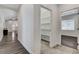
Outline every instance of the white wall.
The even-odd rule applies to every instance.
[[[4,19],[3,15],[1,15],[0,20],[0,41],[2,41],[3,35],[4,23]]]
[[[34,25],[34,29],[33,33],[34,37],[33,42],[33,49],[34,53],[40,53],[41,45],[41,36],[40,32],[41,34],[40,29],[40,5],[34,5],[34,22],[33,20]]]
[[[63,11],[61,12],[66,11],[74,8],[78,8],[79,6],[79,4],[61,4],[60,7],[60,11]]]
[[[21,43],[28,50],[28,52],[32,53],[32,45],[34,44],[32,42],[33,41],[33,5],[23,5],[21,7],[19,15],[20,14],[19,19],[20,22],[19,22],[22,25],[18,27],[20,28],[19,31],[21,31],[19,32],[18,37],[22,37],[18,39]],[[21,27],[21,28],[20,27]],[[21,33],[20,33],[21,32]],[[21,35],[20,35],[21,34]]]
[[[39,20],[40,22],[39,18],[39,14],[40,15],[38,11],[39,11],[39,9],[38,5],[26,4],[28,5],[22,5],[20,11],[19,15],[18,13],[19,17],[18,15],[19,22],[18,20],[19,26],[18,39],[21,43],[28,51],[30,53],[40,53],[40,31],[39,33],[40,29],[39,25],[40,26]]]
[[[17,12],[20,6],[20,4],[0,4],[0,8],[3,7],[1,8],[6,8],[14,11]]]
[[[6,26],[8,30],[8,32],[17,31],[18,30],[18,26],[17,21],[8,21],[7,23],[6,21]]]

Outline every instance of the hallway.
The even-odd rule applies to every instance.
[[[4,36],[1,42],[0,43],[0,54],[28,54],[28,53],[25,49],[20,43],[17,39],[17,37],[14,38],[14,40],[12,40],[12,33],[9,33],[8,36]],[[17,36],[16,33],[15,35]]]

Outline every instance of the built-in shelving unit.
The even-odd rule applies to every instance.
[[[45,8],[41,8],[41,39],[43,39],[47,41],[49,41],[50,37],[51,27],[51,14],[50,10],[49,10]]]

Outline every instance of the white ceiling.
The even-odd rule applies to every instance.
[[[20,9],[20,4],[0,4],[0,7],[2,7],[14,10],[14,11],[18,11],[19,7]]]
[[[11,19],[16,17],[16,12],[9,9],[0,9],[0,16],[4,17],[5,20]]]
[[[3,16],[5,20],[10,19],[17,16],[16,15],[16,14],[20,7],[20,4],[0,4],[0,16]]]

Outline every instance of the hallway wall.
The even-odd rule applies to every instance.
[[[20,29],[18,30],[22,30],[19,32],[18,38],[19,36],[19,40],[24,47],[28,50],[28,52],[32,53],[32,49],[33,41],[33,5],[22,5],[20,11],[19,15],[20,14],[19,18],[20,16],[19,21],[21,22],[19,22],[21,26],[19,26]],[[21,35],[20,36],[20,34],[21,34]],[[20,37],[21,37],[21,38],[20,39]]]
[[[26,49],[27,49],[29,53],[40,53],[40,26],[39,28],[40,24],[39,20],[40,22],[39,18],[40,20],[39,15],[39,11],[38,13],[39,10],[38,5],[26,4],[28,5],[24,4],[26,5],[22,5],[18,15],[20,15],[18,17],[19,21],[18,19],[19,23],[18,21],[19,25],[19,30],[18,35],[18,39],[25,48]]]

